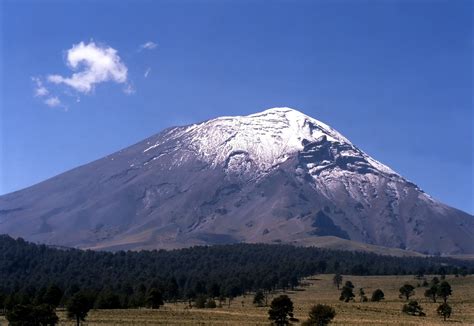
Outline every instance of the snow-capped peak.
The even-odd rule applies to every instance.
[[[303,143],[315,141],[325,135],[329,141],[350,143],[347,139],[328,126],[297,111],[289,108],[272,108],[259,113],[246,116],[220,117],[191,127],[186,131],[190,137],[190,146],[200,154],[202,158],[214,165],[228,162],[230,157],[236,155],[244,157],[246,162],[250,161],[260,170],[266,170],[286,160],[290,155],[303,149]]]
[[[243,116],[219,117],[191,127],[185,132],[191,137],[190,141],[191,147],[199,153],[206,160],[215,165],[227,162],[231,156],[236,155],[245,156],[247,161],[252,161],[259,170],[266,170],[286,160],[290,155],[303,149],[304,143],[313,142],[324,136],[330,141],[351,144],[348,140],[336,131],[325,124],[293,109],[285,107],[281,108],[272,108],[259,113]]]
[[[178,139],[180,144],[185,145],[188,149],[197,154],[201,159],[210,163],[214,166],[221,165],[249,165],[248,169],[253,170],[266,171],[287,160],[290,156],[303,150],[306,144],[316,142],[323,139],[331,143],[344,145],[344,152],[338,153],[343,156],[357,156],[361,157],[376,169],[384,173],[395,174],[392,170],[356,148],[348,139],[329,126],[296,110],[286,107],[278,107],[245,116],[228,116],[220,117],[173,131],[170,137]],[[160,144],[155,144],[145,149],[144,152],[151,150]]]
[[[308,137],[306,139],[310,141],[315,140],[324,134],[331,140],[350,144],[350,141],[335,130],[326,124],[309,116],[308,116],[297,110],[286,107],[277,107],[275,108],[271,108],[264,111],[246,116],[249,118],[263,118],[268,117],[276,119],[283,119],[287,121],[289,127],[298,134],[299,137]]]

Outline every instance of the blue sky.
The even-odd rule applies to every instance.
[[[167,127],[195,122],[223,115],[244,115],[275,106],[293,107],[332,126],[369,154],[394,169],[442,202],[473,213],[473,34],[472,23],[473,3],[469,1],[134,1],[3,1],[0,10],[1,31],[0,72],[1,77],[0,194],[15,191],[130,145]],[[73,61],[67,57],[78,53],[81,42],[90,55],[114,54],[113,66],[94,66],[74,80],[72,67]],[[147,42],[154,42],[155,48],[140,47]],[[119,68],[127,70],[125,79]],[[39,86],[44,87],[47,92],[38,92]]]

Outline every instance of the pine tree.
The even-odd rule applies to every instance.
[[[78,292],[70,299],[68,303],[66,308],[68,317],[76,320],[77,326],[80,326],[80,322],[85,320],[86,317],[93,304],[88,296],[80,292]]]
[[[444,281],[440,283],[437,290],[437,295],[442,298],[443,298],[445,304],[447,301],[448,297],[452,294],[452,290],[450,284],[446,281]]]
[[[430,299],[435,303],[436,303],[437,298],[438,286],[436,285],[432,285],[430,288],[425,291],[424,296]]]
[[[161,292],[155,288],[152,288],[148,293],[146,301],[149,307],[150,307],[153,309],[159,309],[160,306],[164,305],[164,303]]]
[[[253,304],[259,307],[263,306],[265,298],[264,292],[260,290],[256,292],[253,299]]]
[[[366,297],[365,292],[363,288],[360,288],[359,291],[360,302],[367,302],[368,300],[367,295]]]
[[[63,292],[58,286],[53,284],[54,285],[49,286],[46,291],[42,301],[47,304],[51,305],[56,308],[59,304],[63,296]]]
[[[452,313],[452,309],[451,306],[450,306],[446,303],[442,303],[437,309],[437,313],[442,316],[445,322],[448,317],[449,319]]]
[[[353,290],[354,286],[351,281],[347,281],[342,289],[341,294],[339,300],[346,302],[348,302],[354,299],[355,295],[354,296]]]
[[[408,301],[410,297],[414,295],[414,288],[413,286],[409,284],[406,284],[399,288],[400,295],[399,296],[400,298],[405,297],[407,301]]]
[[[341,274],[337,273],[336,273],[333,278],[333,281],[334,285],[337,287],[338,291],[343,280],[343,276]]]
[[[269,319],[275,323],[275,325],[279,326],[288,325],[289,323],[289,317],[292,318],[293,316],[293,303],[290,298],[286,295],[281,295],[273,299],[271,303],[270,308],[268,312],[269,316]]]

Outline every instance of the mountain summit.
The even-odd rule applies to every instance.
[[[288,108],[273,108],[265,111],[247,116],[223,117],[215,119],[183,129],[177,134],[183,141],[189,149],[198,154],[198,158],[209,163],[213,166],[223,165],[232,170],[248,169],[248,172],[261,174],[269,171],[291,157],[296,153],[301,152],[312,143],[320,143],[337,144],[341,150],[340,155],[347,157],[358,157],[372,168],[389,175],[397,175],[394,171],[373,159],[353,146],[351,142],[331,127],[298,111]],[[162,143],[158,142],[144,151],[152,150]],[[321,162],[318,166],[322,169],[331,162]],[[309,169],[316,168],[313,164]]]
[[[288,108],[275,108],[247,116],[222,117],[187,126],[170,128],[137,144],[23,190],[0,197],[0,232],[44,243],[85,248],[106,249],[176,248],[194,245],[241,242],[280,242],[310,245],[319,241],[321,236],[330,236],[364,243],[430,253],[453,254],[474,252],[474,217],[438,202],[388,167],[372,158],[331,127],[298,111]]]

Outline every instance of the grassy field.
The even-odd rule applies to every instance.
[[[354,294],[358,294],[358,288],[363,287],[369,299],[373,290],[380,288],[384,291],[386,300],[376,303],[369,302],[361,303],[356,295],[356,302],[345,303],[338,301],[339,291],[332,285],[332,275],[319,275],[305,280],[307,284],[296,291],[290,291],[284,292],[293,300],[295,308],[295,317],[302,321],[307,318],[307,314],[311,306],[317,303],[323,303],[331,305],[335,308],[337,315],[332,325],[443,325],[447,324],[468,325],[474,325],[474,276],[456,278],[452,276],[446,277],[453,289],[453,293],[448,302],[453,308],[453,315],[446,323],[434,312],[439,304],[429,302],[423,295],[426,288],[421,287],[416,288],[414,298],[420,302],[427,316],[423,317],[406,316],[400,312],[404,301],[398,298],[398,288],[406,282],[416,286],[419,281],[415,280],[413,276],[344,276],[344,281],[351,280],[355,286]],[[95,310],[91,311],[84,325],[237,325],[269,325],[267,312],[269,307],[256,308],[252,304],[253,295],[248,295],[234,299],[229,308],[226,303],[223,308],[209,309],[189,309],[185,303],[167,304],[159,310],[140,309],[128,310]],[[65,318],[65,313],[60,311],[60,325],[75,325]],[[0,325],[6,325],[5,319],[0,319]],[[282,293],[272,293],[272,298]]]

